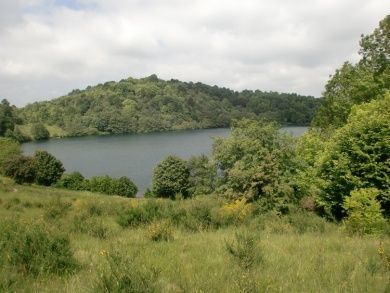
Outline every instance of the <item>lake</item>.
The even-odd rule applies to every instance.
[[[79,171],[87,178],[99,175],[108,175],[112,177],[116,177],[127,176],[133,180],[137,186],[141,194],[150,185],[154,166],[160,161],[170,154],[186,159],[194,155],[198,155],[203,154],[210,155],[213,141],[211,137],[227,137],[231,129],[223,128],[217,129],[191,130],[142,134],[107,136],[92,136],[56,139],[44,141],[26,143],[22,145],[22,149],[25,154],[32,154],[37,150],[45,150],[52,154],[63,162],[66,172]],[[295,136],[299,136],[307,130],[307,127],[285,127],[281,129],[290,133]]]

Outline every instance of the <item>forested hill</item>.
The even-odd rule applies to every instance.
[[[170,130],[221,127],[229,126],[231,120],[235,118],[248,117],[262,117],[275,120],[282,124],[303,125],[309,125],[319,101],[313,97],[273,92],[251,91],[246,90],[239,92],[215,86],[209,86],[201,83],[183,82],[176,80],[165,81],[160,79],[155,75],[144,78],[138,79],[130,78],[116,82],[108,82],[81,90],[74,90],[67,95],[50,101],[36,102],[18,110],[18,114],[23,124],[40,123],[61,128],[63,135],[72,136],[105,133],[133,133]]]

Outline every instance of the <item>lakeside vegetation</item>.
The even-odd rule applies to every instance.
[[[78,173],[64,174],[61,162],[46,152],[37,152],[32,158],[20,155],[19,145],[10,138],[0,138],[0,169],[2,174],[11,178],[0,177],[0,236],[0,291],[20,291],[29,286],[37,291],[52,291],[62,287],[64,291],[133,292],[184,292],[188,291],[227,292],[332,292],[336,291],[369,292],[388,292],[390,288],[390,83],[390,16],[386,16],[372,34],[362,37],[360,49],[361,59],[356,65],[347,63],[330,78],[324,93],[324,101],[313,120],[313,126],[309,132],[297,139],[278,131],[278,123],[254,117],[233,120],[231,136],[214,140],[212,157],[200,156],[186,160],[170,155],[156,166],[151,187],[142,199],[130,199],[118,190],[133,189],[130,179],[96,178],[88,180]]]

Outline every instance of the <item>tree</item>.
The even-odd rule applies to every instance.
[[[113,186],[112,190],[113,194],[114,194],[131,198],[136,196],[138,190],[135,184],[128,178],[123,176],[117,179],[113,179],[113,183],[112,181]]]
[[[217,170],[215,164],[211,163],[209,159],[206,155],[202,155],[198,156],[193,156],[186,162],[190,172],[189,183],[190,184],[189,193],[192,195],[204,195],[212,193],[215,189],[216,185],[216,180]]]
[[[20,155],[15,155],[7,158],[3,163],[3,171],[4,175],[12,178],[15,182],[19,184],[24,183],[32,183],[35,179],[36,172],[33,158],[31,157]]]
[[[174,156],[168,156],[155,167],[153,177],[152,190],[155,195],[159,197],[166,197],[175,198],[176,194],[179,194],[185,197],[188,196],[189,182],[190,171],[187,166],[185,161],[178,157]]]
[[[359,53],[363,57],[356,65],[346,62],[335,73],[328,82],[325,88],[322,104],[319,108],[315,116],[312,124],[326,131],[332,131],[342,126],[347,122],[348,116],[353,105],[361,104],[383,96],[390,87],[390,51],[389,47],[390,37],[390,15],[387,15],[380,23],[371,35],[362,36]]]
[[[92,192],[97,192],[109,195],[116,195],[128,197],[135,197],[138,190],[136,186],[129,178],[125,177],[116,178],[112,178],[106,175],[104,176],[96,176],[92,177],[89,181],[89,187]]]
[[[33,139],[36,140],[40,140],[47,139],[50,137],[50,133],[42,123],[36,123],[31,126],[31,134]]]
[[[4,138],[0,137],[0,173],[3,172],[3,164],[8,158],[12,156],[19,155],[21,152],[20,148],[20,144],[14,140],[10,138]]]
[[[380,204],[376,199],[378,195],[379,191],[374,188],[362,188],[364,189],[352,190],[350,196],[345,198],[343,206],[348,216],[347,220],[345,222],[347,230],[353,233],[364,234],[372,234],[384,232],[383,231],[386,221],[381,212]]]
[[[7,131],[8,130],[13,131],[15,124],[15,117],[13,109],[10,105],[8,101],[5,99],[3,99],[0,104],[0,136],[4,136]]]
[[[390,214],[390,181],[389,177],[390,167],[390,91],[386,96],[368,103],[353,107],[351,114],[348,119],[348,123],[336,131],[326,144],[325,149],[317,164],[317,174],[322,181],[322,192],[320,193],[319,202],[327,211],[337,219],[341,219],[345,216],[345,212],[342,206],[345,198],[350,195],[351,190],[362,188],[375,188],[379,190],[378,197],[386,214]]]
[[[61,162],[48,152],[44,151],[36,151],[33,157],[34,161],[35,171],[36,169],[36,176],[35,180],[37,184],[49,186],[57,182],[61,177],[65,170]]]
[[[85,183],[85,179],[83,175],[79,172],[76,172],[78,171],[67,174],[63,174],[61,178],[58,182],[56,186],[68,189],[75,190],[83,190],[86,188]]]
[[[215,140],[213,147],[213,158],[222,173],[222,185],[219,190],[226,196],[235,198],[244,196],[250,200],[260,200],[271,208],[284,203],[292,194],[292,189],[289,185],[289,174],[295,169],[294,164],[294,144],[291,136],[279,132],[276,124],[263,121],[257,121],[244,119],[234,123],[231,135],[227,138],[219,138]]]

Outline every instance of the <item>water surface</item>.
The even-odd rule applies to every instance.
[[[78,171],[88,178],[93,176],[102,175],[108,175],[114,177],[126,176],[131,178],[135,182],[141,194],[150,184],[154,166],[168,155],[172,154],[187,159],[192,156],[203,154],[210,155],[213,141],[211,137],[225,137],[230,133],[230,129],[224,128],[218,129],[194,130],[183,131],[128,135],[104,136],[91,136],[70,138],[54,139],[46,141],[25,143],[21,146],[25,154],[31,154],[38,150],[46,150],[62,161],[67,172]],[[307,130],[307,127],[286,127],[282,129],[290,133],[297,137]]]

